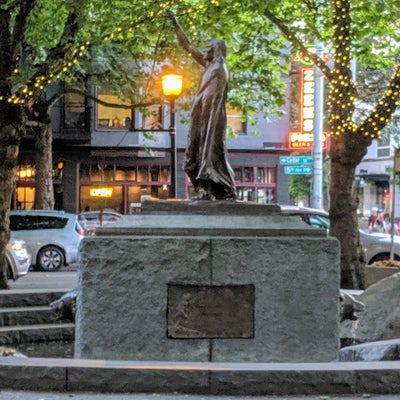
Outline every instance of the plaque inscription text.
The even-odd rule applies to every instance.
[[[167,337],[176,339],[225,338],[254,338],[254,306],[255,292],[254,285],[234,285],[214,286],[182,285],[168,284],[167,324]]]

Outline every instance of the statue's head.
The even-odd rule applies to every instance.
[[[204,57],[207,61],[211,61],[220,58],[225,59],[227,54],[227,50],[225,41],[224,40],[215,39],[211,41],[210,41],[206,47],[203,53],[204,53]]]

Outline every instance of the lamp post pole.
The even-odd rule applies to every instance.
[[[175,101],[177,97],[179,97],[182,91],[183,77],[181,75],[171,72],[164,74],[161,79],[162,91],[169,101],[170,107],[170,125],[169,129],[170,139],[170,176],[171,180],[170,185],[170,198],[177,198],[177,181],[176,177],[177,165],[176,133],[175,118]]]
[[[323,102],[324,100],[323,87],[324,78],[322,73],[315,65],[314,70],[314,128],[313,135],[314,133],[313,160],[313,169],[312,192],[312,208],[323,209],[323,151],[322,147],[323,123]],[[321,44],[317,43],[316,48],[317,55],[321,57],[322,49]]]
[[[171,95],[170,100],[170,125],[169,129],[170,139],[170,154],[171,174],[170,197],[172,198],[177,198],[177,182],[176,178],[177,162],[176,134],[175,117],[175,100]]]

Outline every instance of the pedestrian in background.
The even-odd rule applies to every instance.
[[[377,207],[373,207],[371,210],[371,213],[368,222],[368,229],[371,230],[374,228],[376,220],[377,220],[378,214],[378,209]]]

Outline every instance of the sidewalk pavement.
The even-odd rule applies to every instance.
[[[221,396],[189,395],[175,394],[166,395],[162,394],[109,394],[87,393],[33,392],[20,392],[8,391],[6,392],[0,392],[0,400],[89,400],[358,400],[362,399],[377,400],[399,400],[399,395],[372,395],[350,396],[331,396],[327,395],[319,396],[283,396],[273,397],[269,396],[263,397]]]
[[[78,284],[77,272],[76,271],[76,266],[71,266],[54,272],[34,271],[29,271],[27,275],[20,278],[15,281],[9,281],[10,290],[21,291],[52,290],[64,290],[68,291],[76,288]]]

